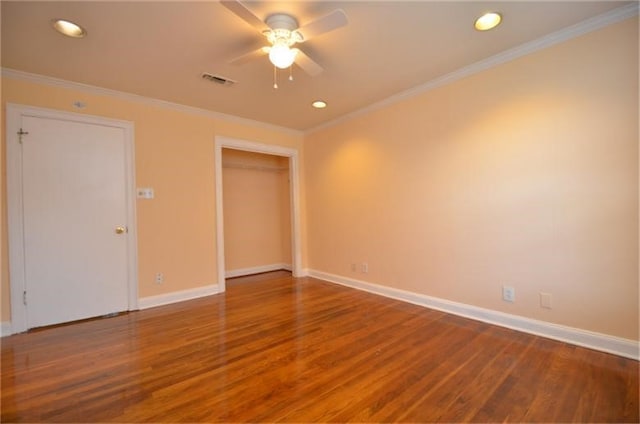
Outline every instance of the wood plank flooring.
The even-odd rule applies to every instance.
[[[33,331],[2,338],[1,422],[581,422],[639,422],[638,362],[470,320],[308,278],[293,279],[286,271],[230,280],[226,293],[148,310]]]

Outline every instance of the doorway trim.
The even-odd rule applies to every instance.
[[[8,103],[6,110],[6,150],[8,239],[10,300],[11,306],[11,334],[27,331],[27,308],[24,302],[23,294],[26,289],[24,246],[24,227],[22,182],[22,153],[18,133],[21,128],[21,118],[25,116],[76,122],[120,128],[124,131],[125,153],[125,165],[127,229],[128,229],[127,248],[128,310],[138,310],[137,241],[137,231],[135,207],[136,198],[135,193],[134,126],[132,122],[76,113]]]
[[[222,169],[222,149],[227,148],[257,153],[288,157],[289,162],[291,229],[292,272],[295,277],[302,276],[300,216],[299,171],[299,162],[298,153],[296,149],[221,136],[215,136],[215,191],[216,213],[216,238],[217,260],[217,274],[218,286],[221,292],[226,291],[225,274],[224,233],[223,200]]]

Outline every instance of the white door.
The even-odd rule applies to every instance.
[[[26,325],[30,328],[87,318],[127,310],[129,297],[127,238],[128,237],[126,137],[123,128],[90,123],[22,115],[21,119],[22,137],[22,185],[24,261],[24,285],[26,293]]]

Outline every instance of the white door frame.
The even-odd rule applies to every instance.
[[[6,115],[6,152],[9,261],[11,301],[11,333],[27,331],[27,309],[22,298],[26,287],[25,272],[22,180],[22,150],[20,146],[18,133],[21,128],[21,117],[26,116],[52,119],[115,127],[124,130],[125,138],[126,206],[128,234],[127,241],[128,267],[128,310],[138,310],[137,249],[137,239],[135,205],[134,127],[132,122],[117,120],[95,116],[8,103]]]
[[[291,235],[292,267],[293,276],[303,276],[301,254],[300,215],[298,150],[294,149],[221,136],[215,136],[215,190],[216,212],[216,237],[217,259],[217,277],[219,290],[223,293],[226,289],[225,276],[224,234],[223,199],[222,170],[222,149],[226,148],[287,157],[289,158],[290,198],[291,221],[292,230]]]

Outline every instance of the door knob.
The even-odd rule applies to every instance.
[[[118,234],[122,234],[127,232],[127,228],[123,226],[119,226],[115,228],[115,233]]]

